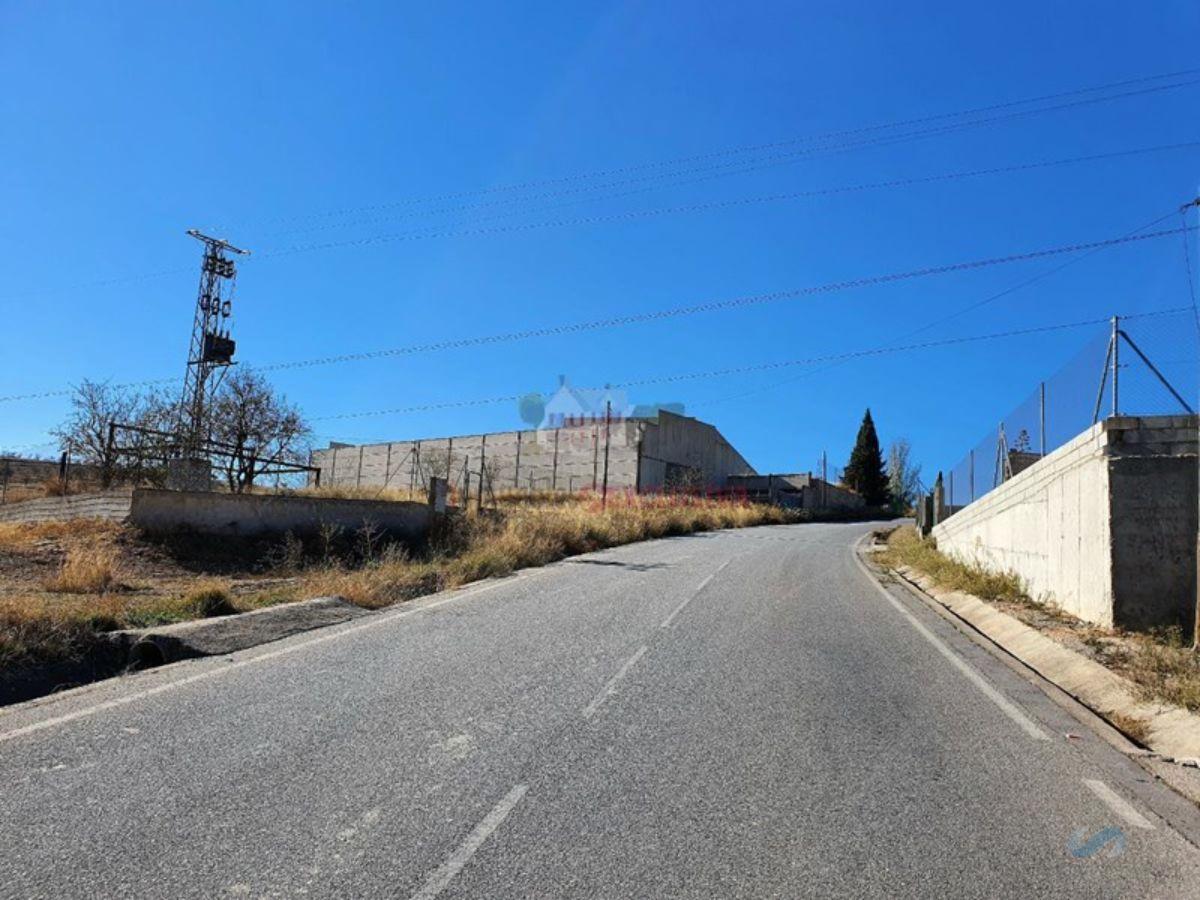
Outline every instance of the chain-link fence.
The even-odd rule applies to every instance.
[[[1198,370],[1200,363],[1200,325],[1190,309],[1119,317],[1114,324],[1096,326],[1096,331],[1063,367],[1033,388],[1024,400],[999,420],[943,477],[944,502],[952,509],[969,504],[1083,432],[1096,421],[1114,415],[1144,416],[1192,413],[1200,385]]]

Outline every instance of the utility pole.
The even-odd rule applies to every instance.
[[[179,410],[177,437],[180,444],[180,455],[185,458],[198,458],[204,455],[204,449],[210,435],[209,406],[224,370],[233,364],[235,343],[231,336],[232,303],[236,279],[236,266],[230,255],[245,256],[250,252],[236,247],[224,240],[208,236],[192,228],[186,233],[205,245],[182,399]]]
[[[608,484],[610,442],[611,429],[610,425],[611,421],[611,400],[607,400],[606,405],[605,424],[606,436],[604,454],[602,495],[602,509],[606,509],[607,492]]]
[[[822,509],[827,508],[827,488],[828,484],[827,475],[827,452],[823,449],[821,458],[822,484],[821,493],[822,505]]]

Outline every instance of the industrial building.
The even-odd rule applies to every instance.
[[[727,487],[751,500],[771,503],[788,508],[814,510],[857,510],[865,508],[865,502],[860,495],[845,487],[832,484],[810,473],[793,474],[735,475],[727,480]]]
[[[607,425],[603,417],[565,417],[560,427],[360,445],[335,443],[312,454],[311,464],[320,469],[320,484],[327,485],[422,490],[433,476],[447,477],[458,490],[467,482],[475,492],[482,476],[488,490],[532,489],[574,491],[601,487],[607,458],[608,490],[644,493],[677,489],[713,490],[727,488],[731,477],[758,474],[713,425],[661,409],[653,416],[612,419]]]

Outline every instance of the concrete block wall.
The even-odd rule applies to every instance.
[[[932,528],[939,549],[958,559],[1020,576],[1033,598],[1053,602],[1076,617],[1101,625],[1140,629],[1175,624],[1190,628],[1196,585],[1197,482],[1196,475],[1196,417],[1120,417],[1101,422]]]
[[[664,410],[659,412],[656,421],[645,423],[642,443],[640,485],[640,490],[651,492],[669,487],[668,476],[675,466],[694,469],[700,473],[705,487],[725,487],[730,475],[754,475],[756,471],[721,434],[714,426],[690,417],[678,415]]]
[[[517,489],[588,490],[603,477],[606,426],[601,422],[558,428],[355,446],[337,446],[314,452],[312,464],[322,468],[322,485],[424,490],[433,475],[446,476],[457,490],[462,488],[464,468],[469,471],[473,494],[478,489],[481,461],[492,491]],[[632,421],[613,421],[609,427],[609,490],[633,489],[637,488],[639,423]]]

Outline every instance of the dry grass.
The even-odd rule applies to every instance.
[[[105,594],[121,587],[121,566],[119,549],[112,543],[105,540],[94,540],[69,546],[58,573],[44,582],[45,590],[57,593],[90,594]]]
[[[59,595],[20,595],[0,598],[0,668],[28,662],[76,658],[95,642],[99,634],[110,631],[150,627],[239,612],[271,604],[267,598],[255,595],[245,599],[233,598],[224,582],[204,581],[190,590],[170,595],[137,596],[128,594],[102,593]]]
[[[1149,736],[1149,724],[1143,719],[1117,712],[1113,712],[1108,717],[1113,725],[1129,737],[1140,744],[1144,745]]]
[[[122,530],[121,524],[109,520],[93,519],[75,519],[34,523],[0,523],[0,551],[23,552],[42,542],[69,542],[83,540],[114,540]]]
[[[401,502],[408,501],[426,503],[428,498],[427,493],[419,489],[411,491],[406,486],[384,487],[357,487],[346,485],[319,486],[308,486],[287,493],[297,496],[328,499],[376,500],[380,501]]]
[[[939,552],[932,540],[923,540],[913,526],[905,526],[892,531],[887,540],[887,548],[879,557],[882,563],[892,567],[907,566],[929,575],[944,587],[972,594],[983,599],[1019,602],[1030,602],[1019,577],[1011,573],[992,573],[978,566],[961,563]]]
[[[517,502],[513,496],[499,515],[467,515],[451,538],[428,559],[414,561],[405,556],[387,556],[352,570],[333,565],[310,575],[306,583],[313,594],[337,594],[363,606],[378,607],[485,578],[507,575],[521,568],[544,565],[572,555],[643,540],[717,529],[780,523],[797,520],[776,507],[691,498],[619,496],[601,511],[598,500],[576,496],[568,503],[556,497],[551,503],[539,503],[534,499]]]
[[[1183,643],[1180,629],[1173,628],[1147,635],[1127,635],[1122,648],[1113,653],[1113,667],[1140,685],[1147,697],[1180,706],[1193,711],[1200,711],[1200,653]]]

